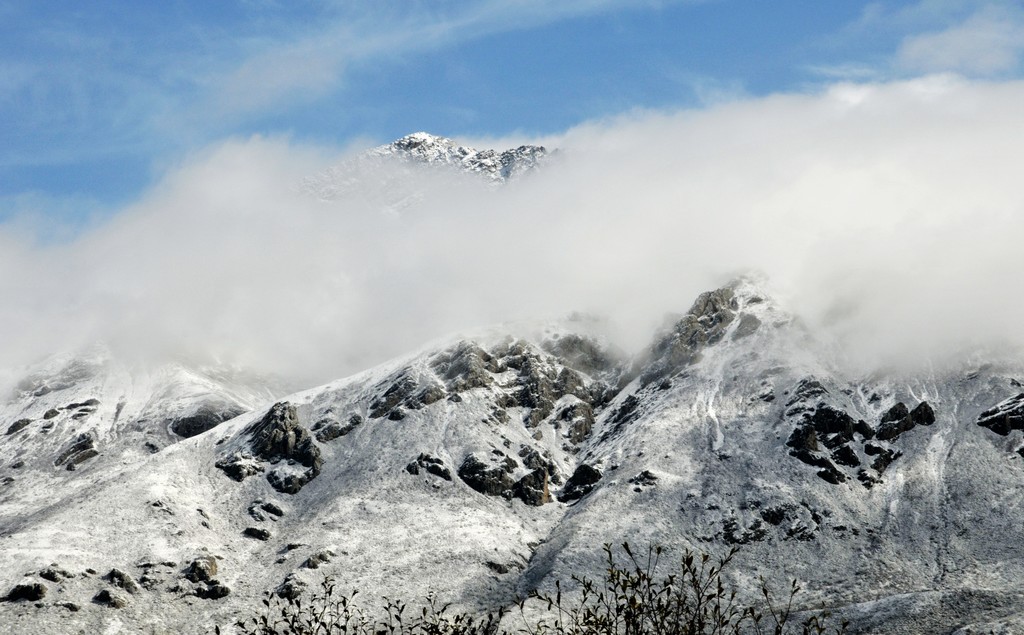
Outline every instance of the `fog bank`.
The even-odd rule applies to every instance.
[[[1024,317],[1021,287],[1024,194],[1018,170],[1024,163],[1024,83],[978,83],[940,75],[887,85],[838,84],[815,94],[780,95],[679,112],[642,112],[582,125],[543,142],[560,150],[546,168],[498,190],[475,180],[428,171],[408,175],[407,196],[386,176],[358,184],[328,203],[303,192],[300,180],[345,157],[278,138],[233,139],[205,150],[173,169],[141,200],[67,242],[35,241],[32,220],[0,224],[0,327],[6,335],[0,365],[6,368],[93,341],[104,340],[120,351],[158,359],[179,356],[233,363],[310,382],[340,377],[454,331],[510,320],[552,317],[576,310],[607,314],[618,327],[626,347],[642,347],[665,313],[685,311],[696,294],[748,269],[762,271],[787,305],[811,323],[843,337],[856,359],[877,364],[942,355],[976,345],[1021,345]]]

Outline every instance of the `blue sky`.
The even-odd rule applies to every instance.
[[[93,3],[51,0],[0,0],[0,213],[1,218],[27,213],[71,222],[110,212],[136,199],[170,167],[204,147],[230,137],[283,134],[295,141],[331,147],[386,141],[417,129],[458,137],[534,137],[558,133],[584,122],[641,109],[675,110],[779,92],[812,92],[833,81],[877,82],[942,71],[995,80],[1019,77],[1024,46],[1024,12],[1017,3],[922,0],[911,2],[684,0],[483,0],[437,1],[351,0],[117,1]]]

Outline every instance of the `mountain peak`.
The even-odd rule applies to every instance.
[[[479,175],[492,185],[500,186],[539,167],[553,152],[542,146],[524,145],[500,151],[492,149],[481,150],[459,144],[450,138],[419,131],[404,136],[389,143],[375,147],[341,163],[330,167],[318,174],[303,179],[302,188],[323,201],[333,200],[374,183],[379,185],[370,187],[369,198],[379,198],[383,209],[400,210],[420,199],[420,193],[411,188],[415,180],[410,178],[409,169],[416,166]],[[384,166],[397,166],[398,169],[381,170]]]
[[[536,167],[549,153],[545,146],[525,145],[501,151],[490,149],[481,150],[459,144],[449,138],[420,131],[402,137],[390,143],[373,149],[367,154],[382,158],[396,158],[402,161],[452,167],[487,177],[496,184],[504,183],[511,179]]]

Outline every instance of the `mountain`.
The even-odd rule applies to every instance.
[[[311,195],[323,201],[337,200],[353,194],[371,198],[374,204],[384,209],[401,210],[422,199],[424,188],[430,189],[429,179],[441,174],[450,176],[471,175],[486,183],[498,186],[522,177],[545,163],[554,154],[542,146],[526,145],[500,151],[490,149],[480,150],[460,145],[450,139],[423,132],[417,132],[362,153],[303,181],[302,188]],[[424,169],[428,170],[428,182],[412,178]]]
[[[575,574],[601,575],[601,544],[625,541],[720,553],[739,545],[734,583],[753,594],[759,575],[780,591],[795,577],[802,584],[801,607],[827,606],[852,620],[855,633],[1009,632],[1021,628],[1024,611],[1024,363],[971,360],[921,373],[886,371],[851,377],[830,345],[784,309],[756,280],[742,279],[703,294],[641,354],[629,360],[601,338],[599,324],[583,318],[451,339],[345,379],[249,407],[257,396],[231,383],[181,371],[138,384],[76,362],[22,384],[9,405],[0,468],[0,591],[41,598],[0,603],[0,619],[17,633],[92,632],[203,633],[251,612],[264,591],[295,595],[329,574],[368,597],[420,598],[432,591],[460,606],[493,608]],[[199,384],[247,411],[193,436],[144,450],[148,432],[162,437],[201,400],[153,395],[182,395]],[[98,457],[59,460],[88,427],[102,443]]]

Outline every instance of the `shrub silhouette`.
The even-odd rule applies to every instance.
[[[755,605],[741,604],[736,591],[723,576],[737,552],[735,548],[719,560],[687,550],[674,570],[663,577],[659,573],[663,552],[662,547],[649,547],[645,555],[637,557],[627,542],[620,547],[626,558],[619,560],[610,544],[604,547],[607,568],[601,581],[575,575],[571,578],[577,588],[572,594],[563,594],[561,582],[556,582],[554,594],[535,592],[517,604],[521,625],[510,632],[521,635],[802,635],[845,634],[847,623],[834,624],[827,612],[817,610],[797,621],[793,607],[800,586],[793,582],[784,601],[776,603],[763,579],[761,583],[761,597]],[[242,635],[510,635],[505,624],[513,620],[506,609],[481,616],[451,609],[449,604],[440,604],[432,594],[418,611],[408,611],[407,603],[384,597],[384,607],[374,614],[355,603],[357,592],[339,596],[334,578],[327,577],[308,599],[282,599],[268,592],[262,613],[234,624]],[[540,614],[536,619],[527,615]]]

